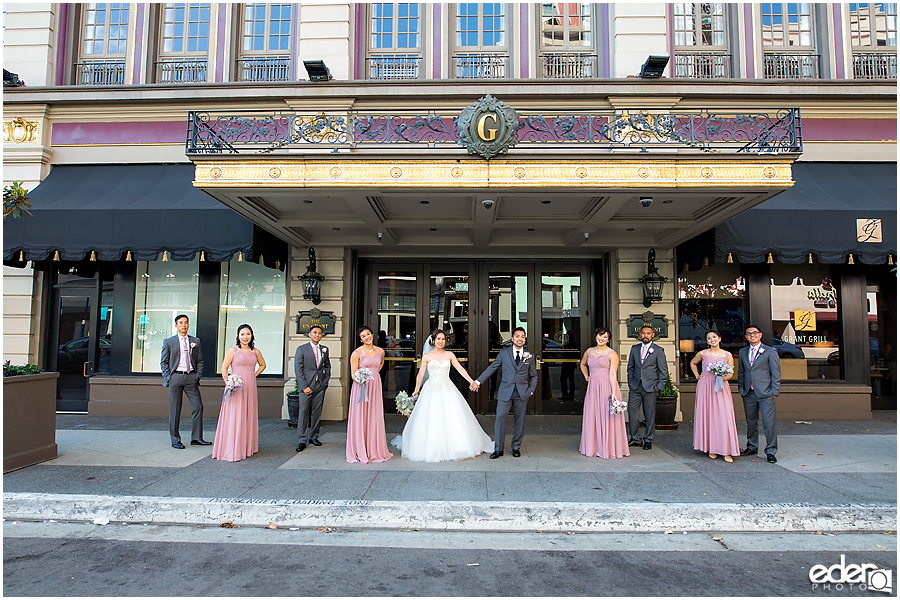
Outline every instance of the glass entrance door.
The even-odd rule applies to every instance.
[[[483,367],[470,375],[474,378],[494,361],[499,353],[512,345],[512,333],[518,327],[524,328],[528,334],[530,298],[529,273],[525,269],[517,271],[505,270],[489,270],[482,294],[486,301],[486,322],[482,329],[482,338],[479,345],[485,358]],[[499,370],[484,384],[479,392],[481,412],[496,413],[497,403],[497,395],[501,376]],[[529,403],[529,412],[534,412],[534,398]],[[526,350],[531,351],[527,342]]]
[[[469,298],[469,272],[468,268],[450,269],[439,268],[429,269],[429,332],[442,328],[446,335],[445,350],[452,352],[465,370],[469,370],[470,321]],[[450,369],[450,378],[465,398],[469,396],[469,384],[454,368]]]
[[[96,325],[93,308],[95,304],[96,292],[92,290],[76,289],[58,289],[54,301],[54,316],[56,320],[52,346],[57,351],[50,356],[50,370],[59,371],[57,403],[57,411],[86,412],[88,403],[88,378],[93,375],[97,352]],[[108,339],[103,339],[106,343],[108,352]]]
[[[388,415],[396,410],[394,399],[399,391],[413,392],[417,371],[419,347],[424,336],[418,336],[419,325],[417,301],[419,297],[418,287],[421,277],[421,269],[389,269],[377,271],[373,288],[376,292],[375,307],[369,310],[374,318],[366,322],[376,333],[376,344],[385,350],[385,362],[380,373],[385,411]],[[360,343],[354,332],[353,348],[358,347]]]
[[[578,369],[582,354],[581,293],[583,288],[581,273],[561,271],[541,271],[540,275],[541,315],[541,377],[539,394],[542,414],[580,414],[583,410],[584,377]]]

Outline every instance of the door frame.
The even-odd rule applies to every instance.
[[[62,406],[61,387],[60,379],[57,380],[57,410],[65,412],[87,412],[90,399],[90,378],[93,374],[97,365],[97,360],[99,316],[99,276],[93,282],[87,281],[70,284],[56,284],[52,285],[50,328],[48,339],[47,358],[48,370],[58,372],[60,312],[63,297],[85,297],[89,299],[90,323],[88,330],[89,343],[85,371],[85,398],[83,410],[74,410]]]

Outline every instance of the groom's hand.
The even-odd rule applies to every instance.
[[[473,381],[470,385],[469,390],[475,392],[479,391],[480,386],[478,382],[477,381]]]

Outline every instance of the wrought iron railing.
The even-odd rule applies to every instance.
[[[460,79],[502,79],[507,77],[508,62],[509,56],[502,54],[488,53],[480,54],[461,54],[453,57],[455,68],[455,78]]]
[[[776,52],[778,53],[764,53],[764,73],[766,79],[817,79],[819,75],[819,64],[820,54]]]
[[[290,81],[290,57],[286,56],[273,56],[271,57],[248,57],[237,59],[237,77],[238,81],[247,82],[255,81],[264,82]]]
[[[704,110],[669,112],[634,110],[562,111],[540,114],[519,114],[516,148],[541,147],[577,147],[605,152],[621,149],[669,148],[676,151],[781,153],[803,152],[799,109],[731,110],[719,108],[714,111]],[[187,154],[220,153],[267,153],[317,147],[338,148],[356,148],[393,146],[435,147],[462,146],[457,115],[395,110],[385,114],[350,110],[314,114],[245,112],[225,114],[191,111],[188,118],[186,149]]]
[[[207,60],[203,59],[177,59],[173,60],[165,60],[156,63],[157,70],[156,83],[194,83],[207,81]]]
[[[420,78],[420,67],[422,58],[416,55],[381,55],[367,58],[368,70],[368,79],[375,80],[412,80]]]
[[[590,78],[597,77],[597,56],[585,53],[565,53],[547,52],[539,55],[539,61],[541,77],[546,78],[571,79]]]
[[[674,77],[696,79],[715,79],[731,77],[731,55],[723,53],[701,52],[677,52],[674,56]]]
[[[887,80],[897,80],[897,53],[860,53],[854,52],[852,56],[854,79]]]
[[[76,79],[75,85],[119,85],[124,84],[125,78],[125,60],[107,60],[105,61],[89,61],[75,64]]]

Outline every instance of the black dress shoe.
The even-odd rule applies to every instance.
[[[203,446],[212,445],[212,442],[209,442],[202,439],[198,440],[193,440],[191,441],[191,445],[198,445]]]
[[[298,426],[299,425],[295,424],[288,423],[288,427],[291,428],[297,428]]]
[[[770,463],[775,463],[778,461],[777,460],[774,454],[766,454],[767,460]]]
[[[742,450],[741,449],[740,456],[745,456],[756,455],[758,454],[758,450],[754,450],[746,449],[746,448]]]
[[[496,451],[490,454],[490,459],[496,459],[504,455],[503,451]]]
[[[516,458],[517,458],[521,457],[521,453],[520,450],[516,449],[513,449],[512,452],[512,456]]]
[[[317,439],[313,439],[309,440],[309,444],[310,444],[317,447],[322,446],[322,443]]]
[[[296,451],[296,452],[300,452],[304,450],[305,449],[307,445],[305,443],[301,443],[297,446]]]
[[[173,444],[172,442],[172,447],[176,449],[185,449],[185,445],[181,442],[174,442]]]
[[[631,440],[628,445],[631,447],[639,447],[643,446],[643,442],[636,440]]]
[[[649,450],[652,449],[652,442],[648,441],[644,441],[643,445],[643,449],[645,450]]]

